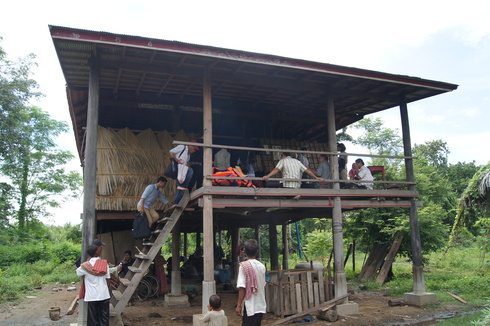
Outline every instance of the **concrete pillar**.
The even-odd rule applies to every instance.
[[[203,240],[204,262],[204,277],[202,287],[202,312],[204,315],[207,311],[207,305],[211,295],[216,293],[216,285],[214,279],[214,250],[213,227],[213,199],[212,195],[203,195]],[[212,144],[212,106],[211,79],[209,71],[205,71],[203,78],[203,138],[204,144]],[[208,147],[204,147],[203,154],[203,170],[204,176],[212,175],[212,148]],[[203,186],[208,187],[212,186],[212,181],[204,177]]]
[[[177,222],[172,231],[172,260],[171,283],[171,295],[176,296],[182,294],[181,287],[181,283],[180,260],[180,222],[181,221]]]

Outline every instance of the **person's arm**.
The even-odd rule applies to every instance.
[[[238,297],[236,309],[236,312],[238,316],[242,316],[242,311],[243,301],[245,297],[245,288],[240,287],[239,289],[238,287]]]
[[[145,212],[144,206],[145,202],[145,198],[141,198],[140,202],[141,204],[139,212],[140,214],[144,214]]]
[[[169,203],[169,202],[163,195],[159,190],[159,198],[165,205]]]
[[[315,172],[308,168],[304,171],[313,178],[320,181],[326,181],[323,178],[319,177],[315,174]]]
[[[276,167],[277,168],[275,168],[268,174],[264,176],[263,175],[263,180],[266,180],[267,181],[270,177],[275,175],[276,174],[280,172],[280,169]]]

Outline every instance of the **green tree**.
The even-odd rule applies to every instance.
[[[25,110],[25,106],[31,99],[35,99],[41,97],[41,93],[37,91],[39,85],[31,77],[31,69],[36,65],[33,61],[36,55],[30,54],[26,58],[21,58],[16,61],[7,60],[7,54],[0,45],[0,162],[6,153],[17,154],[18,146],[19,131],[18,127],[23,124],[23,115]]]
[[[55,138],[68,129],[66,123],[53,120],[47,113],[36,107],[29,105],[30,101],[42,95],[35,91],[38,87],[37,83],[30,78],[34,55],[29,56],[16,62],[9,61],[4,50],[0,47],[0,172],[3,179],[7,179],[1,189],[9,189],[8,193],[2,191],[0,201],[0,213],[4,215],[12,213],[12,208],[16,209],[15,215],[18,223],[19,229],[25,231],[29,221],[34,221],[41,217],[48,215],[47,207],[58,207],[61,200],[58,195],[64,194],[63,198],[77,195],[81,184],[81,178],[79,173],[66,171],[65,166],[74,156],[69,152],[58,149],[55,142]]]

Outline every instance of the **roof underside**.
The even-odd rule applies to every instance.
[[[408,103],[457,89],[457,85],[411,77],[268,55],[169,41],[60,27],[50,26],[51,34],[66,81],[69,105],[78,146],[80,151],[86,124],[90,62],[95,57],[100,61],[100,109],[99,124],[107,127],[140,130],[148,129],[177,131],[183,129],[187,132],[202,133],[203,78],[205,70],[210,72],[213,107],[213,133],[216,137],[245,137],[249,136],[310,141],[326,139],[327,126],[326,111],[327,95],[330,90],[334,100],[337,129],[341,129],[369,114],[398,106],[404,95]]]

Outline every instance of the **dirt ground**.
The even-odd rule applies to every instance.
[[[24,296],[24,299],[16,303],[6,303],[0,305],[0,326],[22,326],[26,325],[39,326],[67,326],[77,322],[77,311],[72,315],[66,315],[67,310],[77,295],[77,291],[67,291],[67,286],[51,285],[35,291]],[[350,296],[350,301],[356,302],[359,306],[359,314],[348,317],[342,317],[336,322],[329,323],[318,319],[314,322],[302,323],[304,325],[328,325],[349,326],[388,325],[392,326],[399,325],[427,325],[431,323],[421,322],[441,313],[461,311],[463,307],[458,304],[444,306],[437,304],[427,308],[422,308],[410,306],[388,306],[388,300],[393,299],[378,292],[357,291]],[[192,315],[201,313],[201,298],[199,294],[191,303],[190,308],[165,308],[163,298],[157,298],[139,302],[127,306],[123,312],[123,320],[126,326],[170,325],[177,326],[192,325]],[[230,326],[236,326],[241,325],[241,319],[234,313],[237,296],[235,292],[222,290],[218,284],[218,294],[222,297],[223,305]],[[57,321],[50,321],[48,309],[53,306],[61,306],[61,319]],[[271,314],[266,314],[261,325],[269,325],[281,318]],[[62,291],[53,291],[53,288],[62,288]]]

